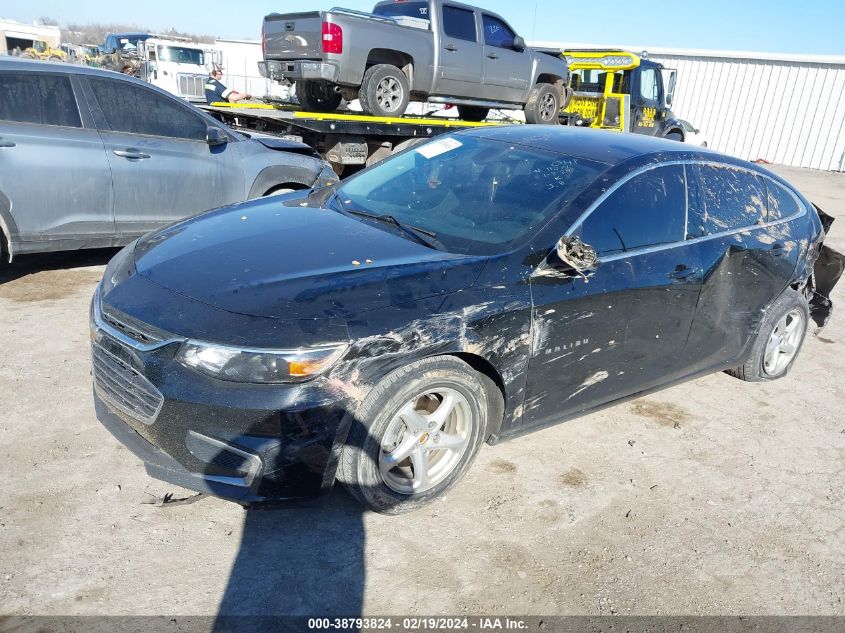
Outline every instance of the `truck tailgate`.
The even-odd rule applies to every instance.
[[[308,59],[320,59],[322,55],[322,14],[318,12],[300,12],[302,13],[270,14],[264,18],[264,35],[265,59],[281,60]]]

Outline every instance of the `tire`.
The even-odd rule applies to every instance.
[[[262,197],[268,197],[281,195],[289,193],[297,190],[289,186],[280,185],[272,188],[264,193]]]
[[[790,288],[774,301],[766,313],[760,326],[749,357],[744,365],[726,372],[731,375],[748,382],[757,382],[773,380],[784,377],[788,373],[796,359],[805,338],[810,316],[809,308],[806,298],[796,291]],[[779,343],[773,343],[777,337],[781,339]]]
[[[369,67],[364,74],[359,92],[359,101],[365,114],[386,117],[397,117],[403,115],[411,98],[407,78],[403,71],[395,66],[387,64],[380,64]]]
[[[48,57],[48,61],[55,62],[60,62],[64,61],[60,56],[56,55],[51,55]]]
[[[560,95],[555,87],[550,84],[542,83],[535,86],[531,91],[528,101],[524,107],[524,112],[527,124],[550,124],[554,125],[559,124],[559,113],[561,106],[560,99]]]
[[[374,511],[386,514],[399,514],[415,510],[441,496],[456,483],[469,467],[487,434],[487,411],[486,392],[476,373],[464,361],[448,356],[437,356],[416,361],[391,373],[375,386],[359,407],[340,457],[338,477],[357,500]],[[453,444],[453,448],[435,448],[445,441]],[[398,458],[392,465],[391,456]],[[448,411],[440,412],[447,405]]]
[[[332,85],[326,82],[304,80],[296,81],[295,88],[296,96],[303,110],[317,112],[333,112],[338,108],[342,100],[342,95],[334,91]]]
[[[458,105],[457,109],[460,119],[471,122],[479,122],[484,120],[489,113],[490,108],[474,106],[466,106]]]
[[[672,131],[665,135],[666,139],[680,142],[684,141],[683,135],[677,131]]]

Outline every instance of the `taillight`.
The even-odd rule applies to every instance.
[[[341,27],[339,25],[323,21],[322,24],[322,49],[324,53],[342,54],[343,50],[343,35]]]

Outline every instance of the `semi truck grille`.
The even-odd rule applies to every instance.
[[[98,395],[109,404],[121,412],[145,424],[152,424],[157,417],[163,403],[163,395],[146,378],[124,361],[109,352],[97,343],[92,343],[92,359],[94,382]]]
[[[199,75],[183,74],[179,74],[177,78],[179,95],[183,97],[204,98],[205,94],[204,89],[205,77]]]

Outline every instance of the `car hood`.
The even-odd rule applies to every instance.
[[[423,298],[448,294],[471,286],[479,275],[487,258],[457,255],[431,249],[400,236],[387,226],[383,228],[328,209],[311,206],[305,196],[294,194],[226,207],[171,226],[143,237],[134,250],[137,273],[150,281],[185,296],[226,311],[253,316],[290,319],[307,319],[347,317],[367,310],[406,305]]]

